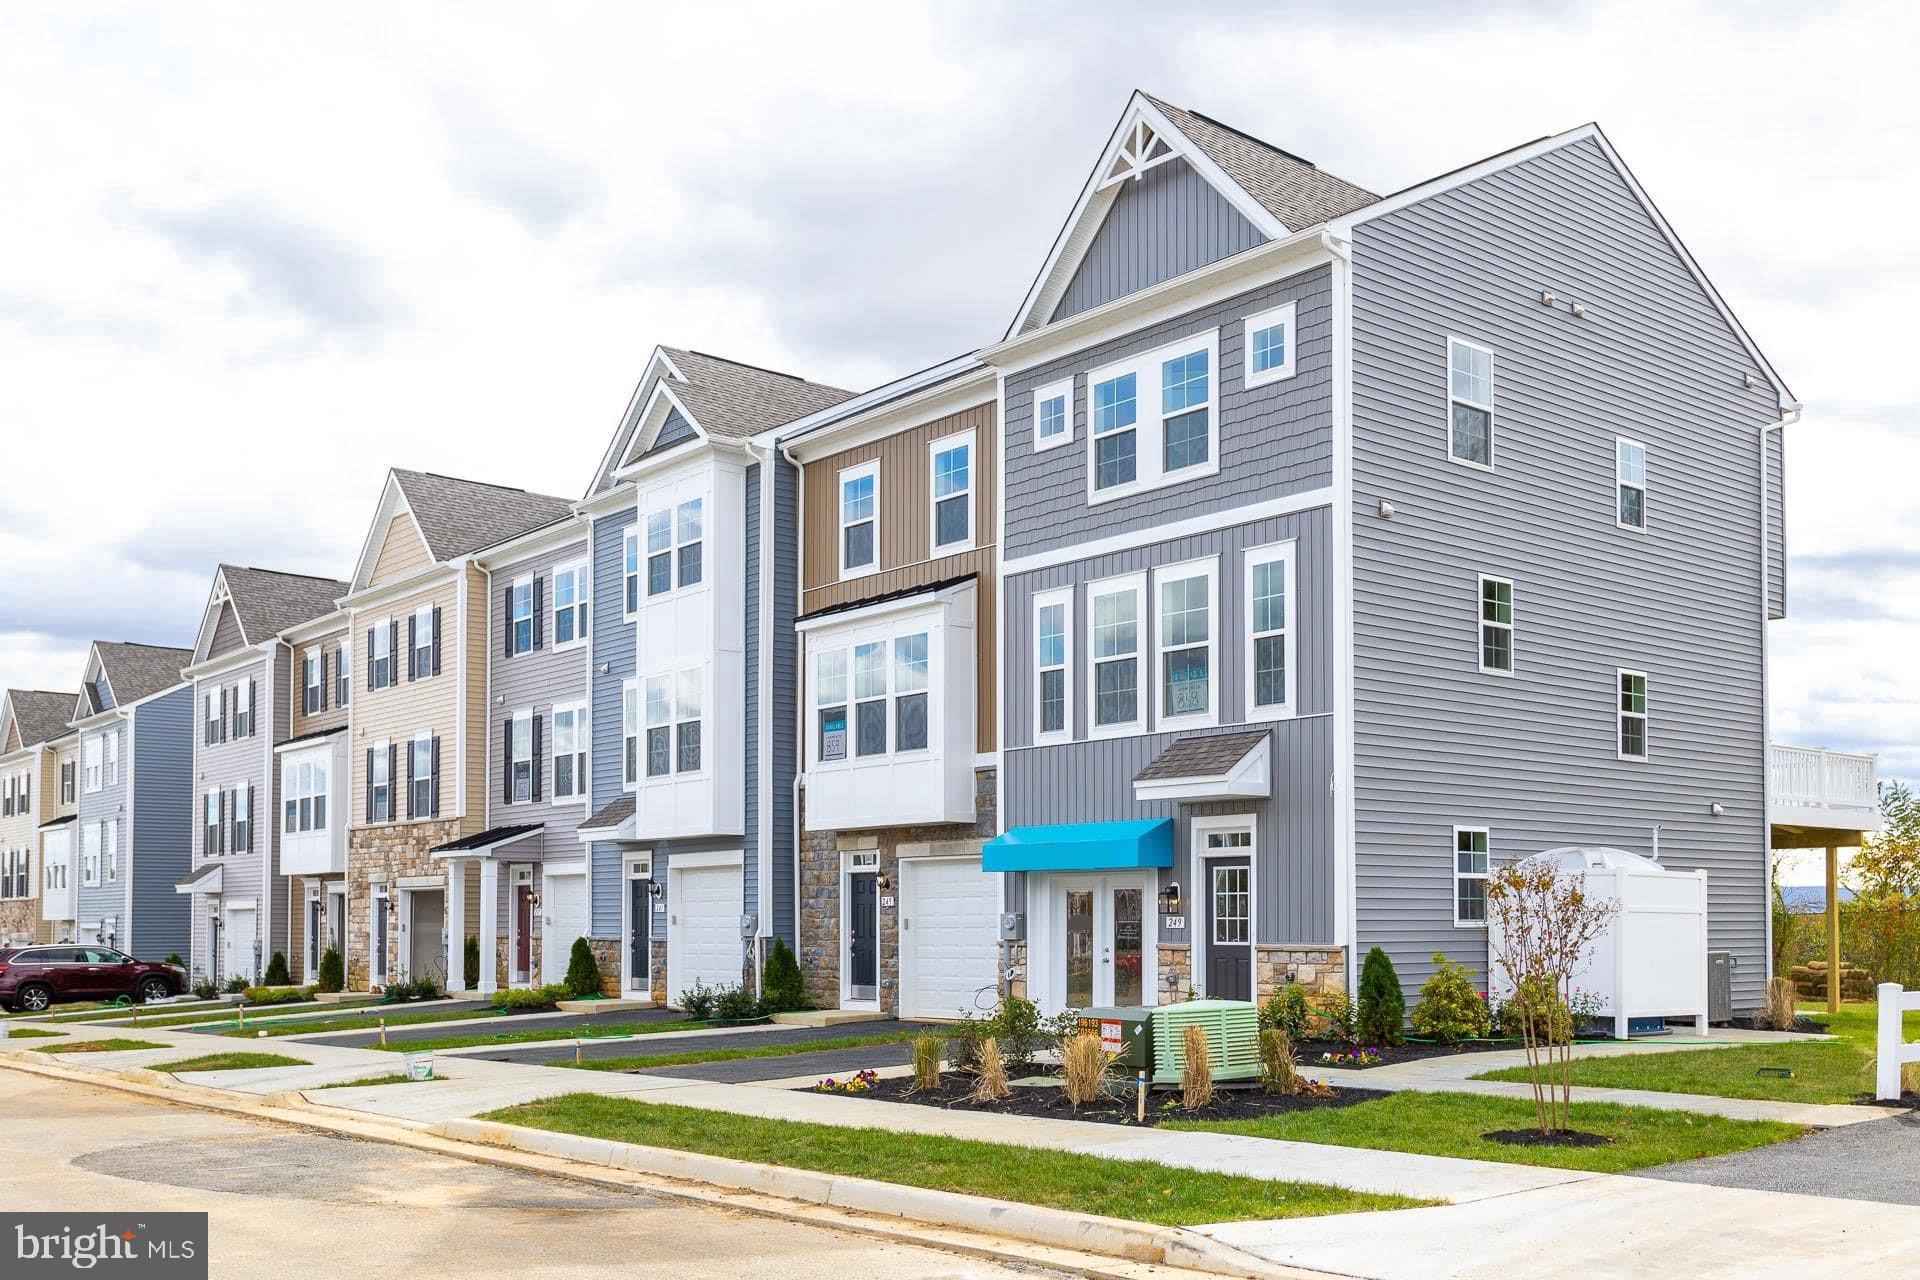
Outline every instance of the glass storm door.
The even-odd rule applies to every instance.
[[[1058,893],[1061,905],[1061,997],[1064,1007],[1078,1009],[1102,1006],[1136,1006],[1146,1002],[1146,889],[1138,882],[1104,877],[1064,882]]]

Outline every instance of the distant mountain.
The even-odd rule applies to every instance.
[[[1782,885],[1780,891],[1790,912],[1794,914],[1823,914],[1826,910],[1826,897],[1824,885],[1803,886]],[[1840,902],[1844,904],[1854,901],[1857,896],[1853,890],[1841,885],[1839,892]]]

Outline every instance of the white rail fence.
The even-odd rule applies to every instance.
[[[1920,1010],[1920,990],[1907,991],[1899,984],[1883,983],[1878,985],[1878,1036],[1876,1066],[1876,1099],[1895,1102],[1901,1095],[1902,1064],[1920,1061],[1920,1042],[1909,1043],[1904,1040],[1903,1013]]]
[[[1776,743],[1770,749],[1773,797],[1782,803],[1817,806],[1873,807],[1877,805],[1877,757],[1873,755],[1834,752],[1821,749],[1784,746]]]

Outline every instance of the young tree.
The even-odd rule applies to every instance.
[[[1584,876],[1562,874],[1553,861],[1537,856],[1495,870],[1486,883],[1490,957],[1510,987],[1509,1008],[1523,1040],[1539,1126],[1543,1134],[1554,1134],[1568,1126],[1571,1102],[1572,1019],[1570,1002],[1573,981],[1584,969],[1589,951],[1619,910],[1617,901],[1589,897]]]
[[[1920,895],[1920,804],[1906,783],[1895,780],[1880,783],[1879,806],[1883,829],[1866,839],[1851,865],[1851,875],[1864,897],[1871,899],[1903,898]]]

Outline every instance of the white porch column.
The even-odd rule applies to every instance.
[[[447,860],[448,887],[446,909],[446,988],[449,993],[464,992],[465,889],[468,863],[466,859],[454,858]]]
[[[478,940],[479,946],[479,981],[477,990],[481,996],[490,997],[497,988],[495,965],[496,959],[499,910],[499,867],[491,859],[479,861],[480,887]]]

